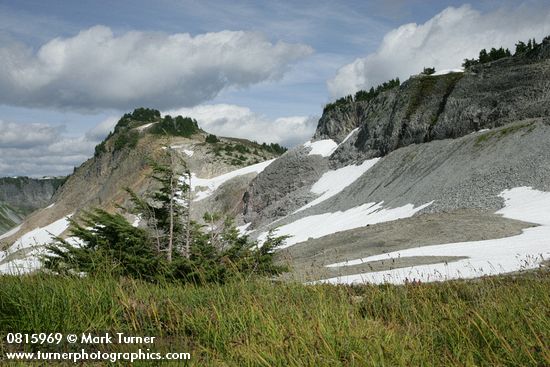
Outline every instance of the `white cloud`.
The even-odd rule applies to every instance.
[[[93,155],[94,147],[107,136],[119,118],[109,116],[81,136],[67,136],[64,132],[64,128],[38,123],[0,122],[0,176],[34,176],[34,177],[69,174],[77,166]],[[197,119],[202,129],[217,135],[251,139],[260,142],[276,142],[290,147],[310,139],[315,129],[317,122],[317,117],[295,116],[278,118],[273,120],[240,106],[225,104],[202,105],[191,108],[182,108],[165,112],[168,114],[188,116]]]
[[[129,109],[141,105],[169,108],[177,106],[192,106],[215,97],[222,89],[232,86],[242,87],[268,80],[279,79],[292,63],[312,53],[312,49],[305,45],[280,42],[272,43],[259,33],[240,31],[224,31],[193,36],[185,33],[171,35],[160,33],[134,31],[115,36],[109,27],[96,26],[85,30],[70,38],[56,38],[44,44],[35,52],[30,48],[14,42],[4,42],[0,48],[0,103],[25,106],[39,106],[84,109],[106,108]]]
[[[301,116],[283,117],[272,120],[259,114],[255,113],[248,108],[234,105],[224,104],[218,104],[214,105],[202,105],[191,108],[181,108],[176,110],[166,111],[166,114],[187,116],[195,118],[203,129],[211,133],[222,136],[244,138],[260,142],[277,143],[290,147],[306,141],[310,139],[314,132],[317,124],[317,118],[312,116]]]
[[[438,70],[460,67],[464,58],[478,57],[479,49],[504,46],[513,51],[518,40],[526,40],[534,37],[540,42],[542,38],[550,34],[550,8],[546,6],[533,7],[523,6],[512,8],[504,8],[487,13],[482,13],[474,9],[469,4],[456,8],[450,6],[423,24],[410,23],[399,27],[386,34],[378,50],[364,58],[360,58],[340,69],[335,77],[327,82],[328,87],[333,97],[339,97],[383,82],[397,76],[403,81],[411,75],[419,73],[425,67],[434,67]]]
[[[94,141],[100,141],[104,139],[114,128],[119,119],[120,118],[112,116],[106,118],[94,127],[87,132],[86,132],[85,136],[87,140]]]
[[[52,143],[60,135],[60,129],[49,125],[37,123],[27,124],[23,125],[11,122],[7,122],[0,120],[0,147],[5,148],[23,148]]]
[[[73,168],[92,156],[96,145],[107,135],[114,125],[112,118],[107,118],[89,131],[84,136],[74,137],[64,135],[62,127],[54,127],[46,124],[34,123],[20,123],[0,121],[0,176],[31,176],[36,177],[54,175],[65,175],[72,172]]]

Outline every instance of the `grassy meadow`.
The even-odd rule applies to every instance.
[[[7,332],[49,332],[78,333],[125,332],[132,335],[163,337],[151,348],[191,353],[191,359],[186,365],[201,366],[550,366],[550,270],[540,270],[535,272],[475,280],[398,286],[336,286],[326,285],[306,286],[298,283],[276,282],[259,279],[241,279],[228,284],[199,286],[172,284],[152,284],[129,279],[60,277],[41,274],[20,277],[0,276],[0,328],[4,337]],[[2,352],[7,348],[3,337]],[[132,365],[149,365],[142,361]]]

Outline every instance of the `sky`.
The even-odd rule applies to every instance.
[[[95,0],[66,1],[54,0],[0,0],[0,154],[0,176],[48,176],[68,174],[93,154],[93,148],[108,134],[121,115],[138,107],[156,108],[166,114],[192,116],[205,131],[224,136],[236,136],[264,142],[275,142],[290,147],[310,140],[324,105],[334,99],[397,77],[403,80],[429,66],[440,70],[460,67],[463,59],[476,57],[480,49],[504,46],[513,50],[515,42],[535,37],[539,41],[550,33],[550,2],[546,0],[507,1],[480,0],[470,2],[446,0],[271,1]]]

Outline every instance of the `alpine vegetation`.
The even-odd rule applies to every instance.
[[[120,276],[143,279],[148,281],[173,280],[196,283],[222,283],[235,276],[248,277],[255,275],[270,276],[278,274],[285,270],[283,266],[275,264],[273,250],[284,242],[284,237],[269,237],[261,248],[245,235],[241,235],[229,219],[222,221],[220,225],[213,225],[208,228],[191,220],[189,212],[190,200],[188,180],[180,179],[189,174],[183,161],[177,162],[172,150],[168,149],[164,157],[165,164],[151,161],[152,177],[158,188],[142,197],[127,188],[132,204],[131,212],[146,224],[142,227],[132,225],[119,213],[111,213],[99,208],[84,212],[78,219],[71,219],[71,238],[65,239],[59,238],[46,248],[50,253],[44,256],[45,268],[58,274],[84,274],[88,276]],[[218,215],[206,213],[205,220],[220,222]]]

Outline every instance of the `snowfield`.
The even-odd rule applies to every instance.
[[[69,219],[71,218],[72,214],[54,222],[49,225],[42,228],[40,227],[26,233],[13,243],[8,250],[8,252],[12,252],[27,248],[48,244],[52,241],[53,238],[63,233],[69,226]]]
[[[236,177],[252,173],[260,173],[276,159],[266,161],[239,169],[230,172],[213,178],[207,179],[197,177],[193,172],[191,175],[191,190],[196,193],[194,201],[200,201],[213,194],[214,191],[224,183]],[[199,188],[205,188],[205,190],[196,190]],[[181,180],[185,180],[186,178],[182,176]]]
[[[367,283],[388,283],[401,284],[407,281],[417,280],[424,282],[477,277],[537,268],[542,261],[550,259],[550,192],[541,192],[528,187],[520,187],[504,191],[499,195],[505,199],[505,207],[497,212],[507,218],[539,224],[541,226],[525,229],[520,235],[504,238],[480,241],[464,242],[420,247],[399,251],[328,265],[333,268],[355,265],[374,261],[419,256],[459,256],[468,258],[452,262],[414,266],[382,271],[330,278],[319,282],[338,284]]]
[[[339,193],[354,182],[378,162],[381,158],[373,158],[375,159],[366,160],[360,165],[352,165],[324,173],[321,177],[312,187],[310,192],[321,195],[309,203],[296,210],[294,213],[296,213],[316,205]]]
[[[338,146],[342,145],[343,144],[348,140],[358,131],[359,131],[359,128],[356,128],[352,130],[344,139]]]
[[[17,239],[0,257],[0,262],[10,255],[20,250],[31,249],[26,255],[24,259],[16,259],[0,265],[0,274],[20,274],[32,271],[38,269],[40,266],[39,256],[45,252],[43,246],[52,242],[54,238],[62,234],[70,225],[69,219],[73,216],[73,213],[42,228],[40,227],[26,233]],[[18,228],[14,228],[14,234]]]
[[[444,75],[452,73],[463,73],[464,71],[464,70],[460,68],[457,68],[453,69],[446,69],[438,71],[437,71],[433,74],[432,75],[436,76],[440,75]]]
[[[431,202],[415,208],[413,204],[408,204],[401,207],[387,209],[382,206],[383,202],[379,203],[369,203],[346,210],[309,216],[283,226],[277,228],[274,234],[278,236],[287,235],[291,237],[286,240],[285,245],[278,248],[285,248],[312,238],[319,238],[334,233],[356,228],[363,227],[370,224],[385,222],[413,216],[417,212],[432,204]],[[264,232],[258,238],[259,242],[263,243],[267,237],[268,232]]]
[[[338,144],[331,139],[326,139],[324,140],[320,140],[312,143],[311,141],[304,143],[303,147],[310,147],[311,149],[307,155],[320,155],[324,157],[328,157],[338,148]]]
[[[182,150],[184,154],[186,154],[188,157],[192,157],[194,153],[194,151],[189,149],[185,149],[186,147],[186,145],[183,145],[179,144],[181,145],[171,145],[170,148],[178,150]]]
[[[331,139],[327,139],[321,140],[314,142],[309,141],[303,144],[302,146],[312,148],[307,155],[320,155],[324,157],[328,157],[332,155],[337,149],[339,147],[352,137],[360,128],[355,128],[348,134],[340,144],[337,143]]]
[[[149,123],[138,127],[136,127],[136,130],[141,131],[139,132],[143,131],[153,125],[155,123]]]

